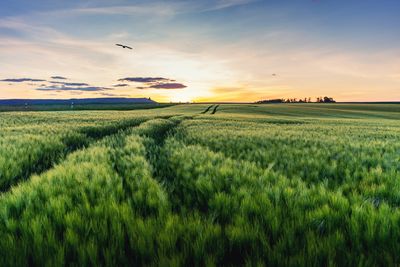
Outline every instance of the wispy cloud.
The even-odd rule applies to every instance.
[[[62,76],[52,76],[51,79],[62,80],[67,80],[67,78]]]
[[[129,77],[127,78],[123,78],[118,80],[120,81],[140,83],[144,84],[135,88],[139,89],[183,89],[187,87],[187,86],[181,83],[176,83],[175,80],[167,78],[159,77]]]
[[[47,81],[42,79],[25,78],[7,78],[9,79],[4,79],[0,80],[2,82],[20,83],[27,82],[42,82]]]
[[[99,15],[124,15],[128,16],[132,15],[139,16],[150,16],[160,18],[176,16],[174,15],[181,13],[186,13],[186,11],[190,10],[193,4],[189,4],[190,1],[186,2],[180,1],[147,1],[144,3],[139,3],[124,5],[94,5],[94,4],[82,6],[77,6],[70,8],[60,9],[56,10],[44,11],[37,12],[36,14],[42,16],[76,16]]]
[[[89,84],[85,83],[81,83],[67,82],[51,81],[50,82],[50,83],[55,84],[59,84],[67,86],[89,86]]]
[[[73,16],[82,15],[144,15],[146,16],[151,15],[154,17],[172,17],[179,14],[196,13],[200,13],[210,11],[222,10],[228,8],[249,4],[261,0],[223,0],[201,1],[190,0],[188,1],[157,1],[124,5],[107,5],[109,6],[89,5],[84,7],[80,7],[67,9],[42,12],[44,14]]]
[[[205,10],[206,11],[219,10],[229,8],[231,7],[244,5],[259,1],[260,0],[219,0],[221,1],[216,1],[216,4]]]
[[[31,57],[38,55],[44,58],[46,62],[53,61],[60,65],[60,58],[62,58],[64,64],[85,58],[86,65],[99,66],[99,62],[106,60],[112,63],[114,49],[107,44],[105,45],[102,41],[90,40],[69,35],[51,27],[31,21],[33,18],[17,17],[0,18],[0,28],[17,32],[19,36],[17,37],[14,36],[0,35],[0,49],[4,49],[5,53],[10,54],[15,54],[15,57],[22,57],[22,55],[28,55]],[[30,62],[36,63],[38,62],[31,59]],[[67,58],[62,54],[68,54]],[[86,67],[81,64],[80,67]],[[53,76],[56,77],[63,77],[61,76]]]
[[[170,3],[161,2],[157,3],[143,4],[131,5],[109,6],[86,7],[82,8],[78,8],[64,11],[61,12],[73,14],[89,14],[112,15],[135,15],[139,14],[146,15],[150,14],[154,15],[163,16],[171,16],[176,14],[180,8],[181,5],[177,3]]]
[[[63,35],[56,30],[50,27],[41,25],[37,25],[37,24],[30,21],[26,21],[24,18],[18,17],[8,17],[6,18],[0,18],[0,28],[9,29],[10,29],[28,34],[30,34],[34,37],[41,38],[44,36],[53,36],[53,38],[57,38]]]
[[[128,84],[117,84],[113,85],[113,87],[126,87],[130,85]]]
[[[103,91],[112,90],[112,88],[103,87],[89,86],[80,87],[64,86],[51,85],[49,86],[36,88],[36,90],[41,91],[54,91],[58,92],[67,91],[75,91],[90,92],[94,92]]]
[[[176,81],[167,78],[157,77],[130,77],[126,78],[122,78],[117,81],[121,81],[132,82],[143,83],[148,83],[161,82],[165,82]]]
[[[96,94],[110,97],[128,97],[131,95],[123,94],[117,94],[111,93],[101,92]]]
[[[156,89],[183,89],[187,87],[183,84],[179,83],[162,83],[158,84],[155,84],[148,87],[147,88],[147,89],[151,89],[149,88]],[[142,88],[142,89],[146,89],[146,88]]]

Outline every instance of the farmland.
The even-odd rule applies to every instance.
[[[0,105],[0,112],[15,111],[55,111],[78,110],[125,110],[148,109],[152,109],[165,107],[173,105],[171,104],[157,104],[159,103],[154,104],[128,103],[129,104],[121,103],[115,104],[73,104],[75,105],[67,104],[69,105],[63,104],[47,104],[25,105],[3,105],[5,104]]]
[[[400,104],[334,104],[210,105],[195,104],[143,110],[110,111],[1,112],[0,120],[0,266],[58,266],[62,265],[97,266],[153,265],[170,266],[233,266],[237,265],[260,266],[394,266],[400,263]]]

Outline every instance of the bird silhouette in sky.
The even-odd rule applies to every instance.
[[[116,46],[121,46],[119,47],[126,48],[131,50],[134,48],[121,44],[116,44]]]

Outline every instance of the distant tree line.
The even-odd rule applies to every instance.
[[[328,97],[326,96],[324,97],[316,97],[315,102],[314,100],[313,102],[311,97],[300,99],[302,98],[296,99],[298,98],[291,98],[283,99],[285,98],[273,99],[269,99],[257,101],[256,103],[260,104],[269,103],[333,103],[337,102],[331,97]]]

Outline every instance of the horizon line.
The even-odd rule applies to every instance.
[[[105,99],[148,99],[161,104],[258,104],[262,105],[269,104],[312,104],[326,104],[328,103],[312,102],[306,102],[304,103],[300,102],[282,103],[257,103],[258,100],[253,102],[249,101],[244,102],[238,101],[199,101],[201,102],[193,101],[156,101],[148,97],[89,97],[85,98],[0,98],[0,101],[6,101],[25,100],[29,101],[36,100],[56,100],[54,101],[61,100],[67,101],[70,100],[78,100],[83,99],[87,100],[94,99],[98,100]],[[338,101],[329,104],[368,104],[366,103],[375,104],[400,104],[400,100],[370,101],[360,101],[357,100],[353,101]]]

